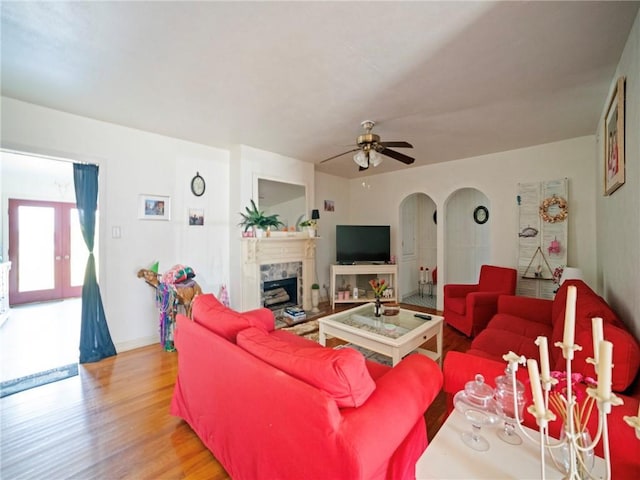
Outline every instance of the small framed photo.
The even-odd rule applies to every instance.
[[[606,116],[604,120],[604,195],[608,196],[625,183],[625,77],[620,77],[617,82],[607,109]]]
[[[204,226],[204,209],[198,209],[190,208],[189,213],[188,224],[191,226]]]
[[[162,196],[141,194],[143,195],[139,195],[138,216],[139,219],[150,220],[170,220],[171,204],[171,200],[169,196]]]
[[[335,205],[333,200],[324,200],[324,211],[329,212],[334,212],[335,210]]]

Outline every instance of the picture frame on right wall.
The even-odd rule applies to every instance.
[[[604,121],[604,153],[603,157],[604,171],[604,196],[610,195],[621,186],[625,183],[625,76],[618,79],[607,108],[606,115]]]

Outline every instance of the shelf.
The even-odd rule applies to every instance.
[[[353,276],[353,287],[358,287],[357,276],[373,276],[385,278],[389,287],[394,293],[391,297],[381,298],[381,302],[387,303],[390,302],[397,302],[397,265],[393,264],[357,264],[355,265],[332,265],[331,269],[330,290],[329,294],[332,308],[333,309],[336,303],[344,304],[348,303],[357,304],[375,302],[375,298],[362,297],[355,299],[351,296],[347,299],[337,299],[337,276]]]

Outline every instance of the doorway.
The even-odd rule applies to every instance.
[[[437,297],[432,275],[434,270],[437,266],[437,240],[436,205],[432,198],[423,193],[414,193],[404,198],[400,205],[401,254],[400,259],[400,297],[403,303],[423,306],[436,309],[437,305]]]
[[[0,326],[0,380],[5,381],[47,370],[78,361],[81,311],[81,292],[88,252],[81,235],[76,205],[72,161],[68,160],[48,158],[25,153],[0,150],[0,173],[2,197],[2,209],[10,214],[2,216],[1,243],[2,259],[12,262],[9,272],[9,301],[11,306],[5,320]]]
[[[9,298],[11,306],[28,303],[77,297],[81,296],[81,292],[88,251],[83,240],[75,204],[70,203],[32,200],[9,199],[9,259],[12,264],[9,280]]]

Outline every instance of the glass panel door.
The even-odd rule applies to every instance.
[[[9,296],[11,305],[67,298],[80,296],[88,252],[81,235],[77,211],[74,204],[9,199],[9,255],[12,265],[9,284],[10,288]]]

